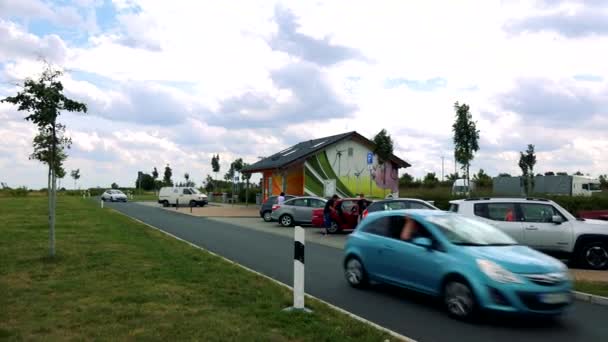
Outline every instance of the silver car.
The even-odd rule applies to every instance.
[[[282,205],[277,204],[273,205],[272,210],[271,219],[274,221],[278,221],[282,226],[287,227],[297,224],[310,224],[312,221],[312,213],[314,209],[323,208],[328,200],[317,197],[298,197],[285,201]]]
[[[122,192],[123,191],[117,190],[106,190],[101,196],[102,201],[109,201],[114,202],[116,201],[127,202],[127,195]]]

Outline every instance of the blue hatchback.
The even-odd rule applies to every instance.
[[[425,210],[397,210],[371,213],[350,236],[345,247],[344,269],[347,281],[354,287],[363,287],[371,281],[386,283],[441,297],[449,314],[462,319],[471,318],[479,309],[513,313],[548,315],[559,315],[572,303],[572,285],[567,268],[562,262],[528,247],[520,245],[508,235],[486,223],[449,212]]]

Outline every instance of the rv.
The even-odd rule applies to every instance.
[[[575,175],[569,176],[555,175],[557,176],[535,176],[533,179],[533,185],[531,193],[540,194],[575,196],[592,196],[593,193],[601,191],[600,187],[600,183],[598,179],[586,176],[579,176]],[[493,179],[493,191],[495,195],[525,195],[524,177],[497,177]]]
[[[470,194],[470,192],[475,190],[476,185],[474,181],[470,180],[469,180],[467,185],[467,179],[456,179],[453,184],[452,189],[452,194],[454,195],[461,196],[465,196]]]

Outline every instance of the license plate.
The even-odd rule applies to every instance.
[[[569,301],[569,297],[567,294],[563,293],[549,293],[547,294],[541,294],[540,297],[540,301],[547,304],[555,304],[564,303]]]

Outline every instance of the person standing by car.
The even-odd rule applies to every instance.
[[[362,192],[359,196],[359,199],[357,203],[358,211],[358,223],[361,221],[363,212],[364,212],[367,207],[367,201],[365,200],[365,196]]]
[[[285,201],[285,193],[283,192],[281,192],[277,199],[277,203],[278,205],[282,205]]]
[[[333,210],[335,210],[336,201],[339,197],[337,195],[333,195],[326,203],[324,209],[324,218],[325,228],[331,228],[331,214]]]

